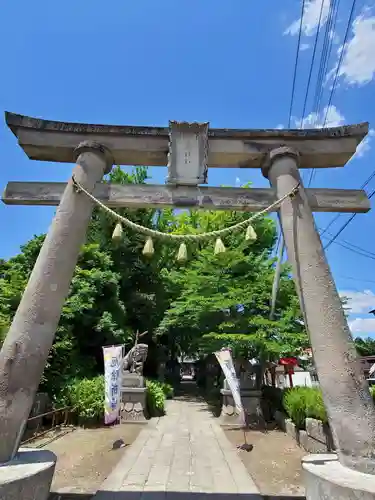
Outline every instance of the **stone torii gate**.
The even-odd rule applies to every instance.
[[[368,123],[328,129],[300,130],[245,130],[209,129],[208,124],[170,123],[169,128],[95,125],[55,122],[6,113],[7,124],[30,159],[58,162],[77,163],[73,171],[75,179],[88,191],[110,207],[179,207],[251,211],[260,211],[298,186],[297,194],[283,202],[279,210],[282,229],[293,274],[311,341],[317,370],[338,455],[306,458],[303,465],[306,473],[307,498],[353,498],[354,490],[363,491],[364,477],[369,498],[375,498],[375,409],[360,367],[342,306],[314,222],[312,212],[366,212],[371,208],[366,194],[360,190],[304,189],[298,169],[341,167],[349,160],[368,131]],[[0,462],[11,465],[16,460],[20,439],[34,399],[59,320],[62,306],[67,295],[80,248],[83,243],[93,207],[92,201],[74,188],[73,181],[67,183],[9,182],[3,196],[4,203],[23,205],[58,205],[55,216],[35,265],[0,354]],[[206,182],[208,167],[261,168],[264,176],[270,180],[271,189],[256,189],[204,187],[198,185]],[[129,186],[103,184],[99,181],[110,171],[113,164],[128,165],[169,166],[169,177],[166,186],[147,185]],[[4,478],[0,473],[0,493]]]

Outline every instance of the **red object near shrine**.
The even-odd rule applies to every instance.
[[[296,366],[298,363],[297,358],[293,357],[288,357],[286,358],[280,358],[279,363],[281,365],[287,365]]]
[[[284,366],[285,375],[286,374],[290,375],[289,376],[289,383],[290,387],[293,387],[293,381],[292,376],[294,373],[294,367],[298,365],[298,363],[297,358],[293,357],[289,357],[287,358],[282,358],[279,360],[279,364]]]

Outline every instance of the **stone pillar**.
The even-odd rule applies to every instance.
[[[9,462],[18,450],[19,443],[35,397],[50,349],[52,345],[59,320],[63,304],[68,294],[78,255],[85,238],[93,207],[92,201],[82,193],[77,193],[70,180],[65,190],[43,245],[0,353],[0,463]],[[89,192],[93,191],[96,183],[102,179],[104,173],[108,173],[112,166],[113,160],[109,152],[102,146],[90,140],[79,145],[76,151],[77,164],[73,171],[75,177]]]
[[[298,152],[286,147],[280,147],[270,152],[262,169],[265,176],[276,190],[278,199],[300,184],[299,191],[295,196],[284,201],[280,208],[280,212],[283,234],[287,249],[288,259],[292,266],[293,274],[309,334],[320,384],[340,462],[345,466],[361,472],[375,474],[375,408],[357,356],[339,296],[332,277],[301,179],[298,168]]]

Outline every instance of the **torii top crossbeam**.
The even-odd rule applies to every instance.
[[[20,145],[30,159],[55,162],[65,162],[72,163],[75,149],[79,143],[88,139],[96,141],[111,150],[116,165],[166,166],[168,162],[170,131],[169,127],[125,126],[82,124],[47,120],[6,112],[6,123],[18,139]],[[356,151],[356,147],[368,133],[368,123],[361,124],[322,129],[287,130],[279,129],[208,129],[208,167],[260,168],[265,155],[271,149],[281,146],[296,148],[301,154],[299,168],[324,168],[344,166]]]

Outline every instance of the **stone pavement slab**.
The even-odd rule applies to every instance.
[[[167,402],[166,415],[158,419],[152,419],[141,432],[136,440],[126,452],[114,470],[104,482],[95,496],[93,500],[103,500],[124,498],[134,500],[146,500],[149,493],[153,492],[152,498],[163,500],[168,496],[176,498],[207,497],[211,494],[223,494],[226,498],[242,495],[252,499],[261,498],[259,491],[242,463],[237,451],[229,441],[207,407],[206,403],[192,400],[173,400]]]

